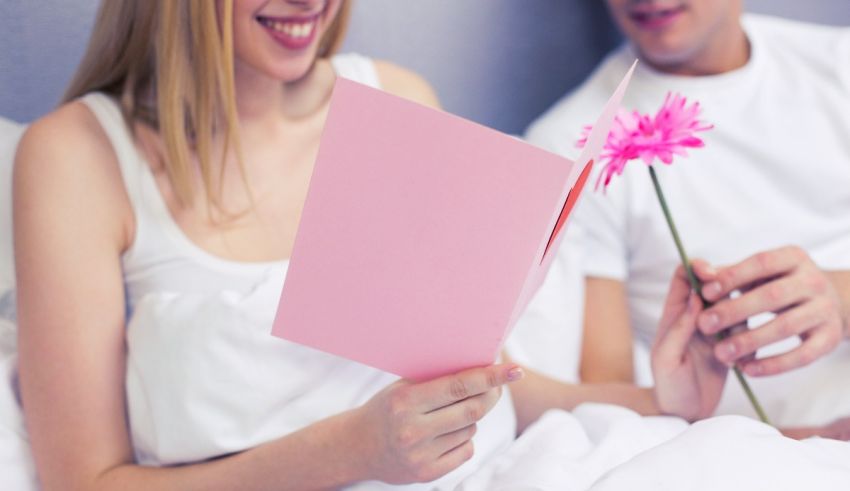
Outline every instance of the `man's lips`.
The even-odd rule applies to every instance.
[[[667,7],[651,5],[643,5],[632,8],[629,12],[630,19],[641,27],[646,28],[659,28],[669,25],[677,19],[687,8],[683,5]]]

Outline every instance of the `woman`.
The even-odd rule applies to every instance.
[[[420,78],[398,67],[353,55],[330,57],[344,30],[348,6],[340,0],[286,0],[156,1],[112,0],[103,2],[85,58],[61,108],[32,125],[20,145],[15,170],[15,232],[19,306],[20,381],[23,403],[41,484],[46,489],[325,489],[361,483],[366,487],[434,481],[426,487],[452,487],[481,462],[509,445],[515,434],[551,406],[569,408],[584,400],[621,402],[651,414],[660,410],[698,417],[712,405],[711,396],[670,398],[697,373],[722,380],[723,372],[702,359],[685,356],[698,304],[684,309],[689,294],[684,280],[676,280],[671,306],[657,393],[629,387],[569,387],[529,373],[512,364],[494,365],[419,384],[399,381],[381,372],[272,338],[268,332],[292,246],[335,75],[342,75],[426,104],[437,105],[433,92]],[[516,412],[500,386],[514,381]]]

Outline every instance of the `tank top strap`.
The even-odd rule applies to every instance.
[[[86,94],[80,99],[90,110],[95,116],[112,145],[131,204],[137,214],[141,195],[141,190],[144,174],[148,170],[139,153],[133,136],[127,124],[117,101],[107,94],[99,92]]]
[[[122,257],[125,279],[130,278],[138,271],[143,271],[152,263],[163,260],[163,255],[171,254],[162,236],[166,231],[158,224],[168,222],[170,218],[157,188],[152,171],[136,145],[135,139],[123,115],[118,102],[112,97],[103,93],[95,92],[85,95],[80,99],[94,114],[108,138],[113,148],[135,219],[134,240]]]

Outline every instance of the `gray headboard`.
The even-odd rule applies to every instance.
[[[586,76],[597,61],[618,42],[618,36],[608,20],[601,0],[353,0],[357,3],[345,49],[391,60],[420,72],[435,86],[447,110],[508,132],[519,133],[531,119]],[[55,105],[82,53],[98,2],[94,0],[1,0],[0,6],[0,115],[24,122],[34,119]],[[748,9],[841,25],[850,25],[849,0],[747,0]]]

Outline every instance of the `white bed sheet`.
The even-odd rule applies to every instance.
[[[572,412],[549,411],[523,434],[505,453],[489,462],[459,487],[459,491],[495,491],[518,490],[532,491],[693,490],[785,490],[816,489],[821,491],[850,489],[850,443],[819,439],[811,439],[800,442],[782,437],[775,429],[748,418],[739,416],[721,416],[692,425],[672,417],[642,417],[627,409],[611,405],[584,404]],[[14,328],[11,322],[0,319],[0,489],[29,491],[37,489],[35,473],[19,405],[12,383],[15,371]]]
[[[14,324],[6,319],[0,319],[0,490],[19,490],[24,491],[36,489],[34,466],[30,452],[19,402],[16,395],[15,386],[16,363],[15,336]]]
[[[614,406],[589,404],[580,406],[574,412],[550,411],[517,440],[510,450],[463,483],[460,491],[664,491],[768,490],[775,491],[797,491],[807,489],[826,491],[850,490],[850,443],[816,438],[800,441],[785,438],[771,427],[743,416],[721,416],[690,425],[674,417],[642,417],[626,409]]]

